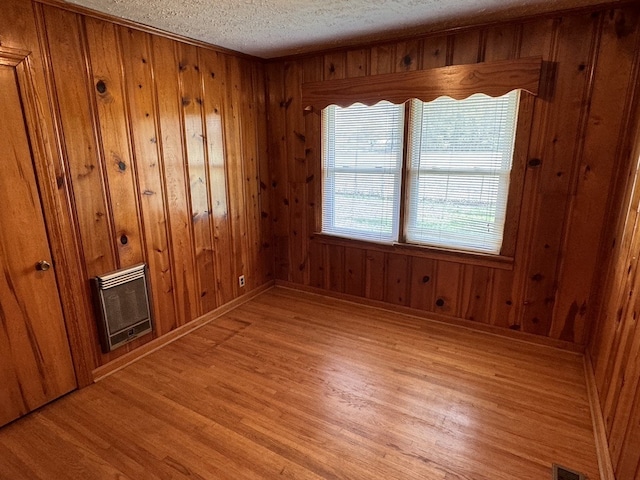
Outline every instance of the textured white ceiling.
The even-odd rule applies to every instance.
[[[446,27],[459,26],[491,20],[512,18],[518,16],[602,3],[604,0],[67,0],[89,8],[219,46],[262,57],[268,58],[352,43],[356,41],[386,38],[393,34],[408,34]]]

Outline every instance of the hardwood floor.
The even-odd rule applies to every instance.
[[[276,287],[218,319],[94,385],[71,394],[25,418],[0,430],[0,479],[243,479],[264,478],[508,480],[551,479],[551,464],[555,462],[586,473],[590,480],[599,479],[582,359],[580,355],[291,290]]]

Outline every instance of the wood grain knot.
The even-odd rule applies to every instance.
[[[103,94],[106,92],[107,88],[105,83],[103,80],[99,80],[96,84],[96,91],[97,89],[98,93]]]
[[[540,166],[542,162],[541,159],[537,158],[532,158],[534,159],[530,159],[528,163],[529,167],[536,167]]]

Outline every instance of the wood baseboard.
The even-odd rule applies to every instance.
[[[602,415],[602,411],[598,394],[597,386],[589,352],[587,351],[584,356],[584,362],[585,376],[587,391],[590,407],[597,455],[600,475],[601,480],[616,480],[611,459],[607,437],[605,423]]]
[[[249,301],[264,292],[274,287],[274,281],[272,280],[196,319],[167,333],[112,361],[93,370],[93,381],[97,382],[142,358],[171,343],[205,325],[215,319]]]
[[[330,291],[315,287],[308,286],[282,280],[275,280],[276,286],[303,291],[314,294],[343,300],[386,310],[415,316],[429,320],[463,327],[520,341],[556,348],[581,354],[585,352],[585,347],[578,344],[495,326],[431,312],[427,312],[406,306],[394,305],[385,302],[337,292]]]

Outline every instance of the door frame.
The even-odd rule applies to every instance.
[[[77,384],[81,388],[94,382],[92,372],[99,361],[95,338],[96,334],[93,322],[92,306],[89,299],[89,286],[81,259],[82,251],[78,238],[74,216],[71,209],[71,194],[62,150],[56,125],[51,94],[48,88],[37,88],[38,85],[48,84],[45,79],[39,76],[41,69],[35,70],[30,51],[0,46],[0,65],[14,67],[23,108],[26,127],[33,158],[33,166],[54,267]]]

